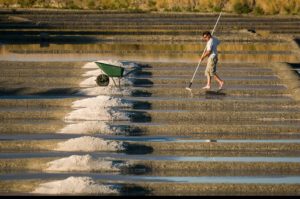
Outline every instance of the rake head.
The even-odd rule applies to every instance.
[[[188,87],[184,88],[189,91],[192,91],[192,89]]]
[[[190,82],[189,86],[185,88],[187,90],[191,92],[192,91],[191,86],[192,86],[192,82]]]

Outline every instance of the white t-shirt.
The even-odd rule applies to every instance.
[[[216,57],[218,55],[217,48],[217,47],[220,43],[220,42],[217,38],[213,37],[211,37],[211,39],[207,42],[206,49],[208,51],[212,50],[211,51],[211,53],[209,57],[212,58]]]

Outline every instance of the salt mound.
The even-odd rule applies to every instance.
[[[73,134],[88,134],[95,133],[110,134],[114,133],[113,129],[111,129],[107,123],[102,121],[85,121],[83,122],[75,123],[67,125],[67,126],[62,129],[58,131],[58,133]]]
[[[77,110],[72,111],[65,116],[65,121],[76,121],[80,120],[87,121],[85,120],[96,121],[118,121],[129,120],[129,117],[127,113],[123,112],[119,112],[112,110],[108,108],[98,107],[90,107],[86,108],[82,108]]]
[[[70,139],[66,141],[58,143],[57,148],[53,150],[62,151],[120,151],[125,150],[125,145],[123,142],[119,141],[115,141],[103,140],[104,139],[88,136],[82,136],[84,137]]]
[[[77,155],[72,155],[72,156],[65,158],[63,158],[56,160],[47,163],[48,167],[46,170],[49,171],[120,171],[120,169],[127,165],[124,163],[114,163],[114,162],[110,160],[96,159],[92,158],[92,156],[88,155],[81,155],[83,156]]]
[[[105,74],[104,73],[102,70],[97,69],[95,70],[90,70],[86,72],[81,76],[86,77],[92,77],[90,76],[96,77],[101,74]]]
[[[116,95],[120,94],[125,95],[129,95],[131,94],[131,90],[127,88],[126,89],[122,88],[121,92],[120,89],[114,86],[100,87],[98,86],[96,87],[81,89],[75,94],[80,95],[90,96],[107,95]]]
[[[112,107],[117,107],[115,106],[124,107],[130,107],[130,103],[125,103],[124,99],[123,101],[119,98],[112,97],[108,96],[96,96],[98,97],[93,97],[85,99],[75,101],[72,105],[73,108],[81,108],[68,113],[65,117],[65,121],[86,120],[106,121],[109,120],[129,120],[128,114],[124,112],[117,112],[109,108]]]
[[[74,177],[72,176],[64,180],[59,180],[41,184],[31,193],[48,194],[118,194],[120,193],[119,188],[120,187],[109,185],[105,185],[96,183],[92,178],[88,177]]]
[[[100,110],[96,110],[92,108],[83,108],[76,110],[72,111],[66,115],[64,119],[67,121],[72,121],[85,120],[104,121],[108,121],[112,119],[112,117],[107,109],[104,108]]]
[[[72,108],[77,108],[96,107],[100,107],[104,108],[113,107],[119,106],[117,107],[130,107],[130,104],[121,99],[116,97],[106,96],[99,96],[95,97],[91,97],[86,99],[78,100],[72,103]]]
[[[99,69],[99,67],[93,62],[89,62],[85,64],[82,68],[91,69]]]

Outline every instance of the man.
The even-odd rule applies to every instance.
[[[216,81],[217,81],[219,85],[219,89],[223,89],[222,88],[224,84],[224,81],[220,79],[220,78],[216,73],[218,58],[217,47],[220,43],[220,41],[215,37],[213,37],[209,31],[205,31],[207,32],[203,32],[203,40],[207,42],[206,47],[206,49],[204,53],[201,57],[200,59],[201,63],[206,57],[208,57],[207,66],[206,65],[205,75],[207,78],[207,83],[205,87],[202,88],[205,89],[209,90],[211,86],[211,77],[213,76]]]

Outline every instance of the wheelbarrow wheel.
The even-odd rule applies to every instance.
[[[109,77],[108,76],[104,74],[101,74],[97,77],[96,82],[99,86],[107,86],[109,83]]]

